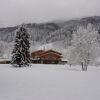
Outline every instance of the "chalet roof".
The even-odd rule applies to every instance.
[[[35,56],[41,57],[48,54],[53,53],[53,54],[61,57],[62,54],[54,50],[51,49],[46,51],[42,50],[38,50],[31,53],[31,55],[34,55],[35,53]]]
[[[61,57],[63,57],[59,54],[54,52],[48,51],[50,52],[45,52],[41,54],[40,55],[39,57],[45,56],[45,55],[49,54],[53,53],[51,54]]]
[[[33,52],[32,51],[31,56],[35,55],[36,56],[41,56],[39,55],[45,52],[44,50],[38,50]]]
[[[51,52],[55,54],[61,56],[59,55],[63,55],[62,54],[54,50],[50,49],[50,50],[44,52],[40,54],[40,56]]]
[[[0,61],[10,61],[12,59],[6,58],[0,58]]]
[[[33,52],[32,51],[32,55],[34,53],[40,53],[41,52],[42,53],[46,51],[42,50],[38,50]]]

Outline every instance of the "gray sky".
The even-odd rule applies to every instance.
[[[12,26],[23,23],[23,22],[26,23],[32,22],[30,23],[37,22],[45,22],[54,20],[59,19],[66,19],[66,20],[74,18],[78,18],[86,16],[96,16],[100,15],[100,0],[0,0],[0,27],[7,26]]]

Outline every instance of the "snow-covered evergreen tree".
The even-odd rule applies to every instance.
[[[97,39],[98,33],[95,29],[96,28],[93,28],[92,24],[87,24],[89,25],[85,28],[86,27],[78,27],[77,31],[73,33],[72,47],[71,45],[70,49],[70,53],[69,60],[70,63],[75,63],[73,64],[77,63],[82,65],[82,70],[87,70],[88,63],[89,64],[95,59],[96,55],[98,48],[97,50],[98,46],[97,47],[98,43]]]
[[[30,49],[29,51],[30,47],[29,37],[30,38],[28,31],[23,23],[18,29],[16,32],[15,43],[14,48],[12,54],[12,60],[11,64],[16,67],[29,66],[30,64]]]

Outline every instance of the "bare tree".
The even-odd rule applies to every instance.
[[[85,70],[87,70],[88,63],[89,65],[95,58],[96,50],[98,42],[97,41],[98,32],[93,28],[92,24],[88,24],[88,26],[86,28],[81,26],[77,28],[77,31],[73,33],[72,46],[69,48],[71,48],[70,51],[69,61],[70,63],[74,63],[74,64],[76,63],[81,64],[83,72]]]

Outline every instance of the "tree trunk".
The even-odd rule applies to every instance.
[[[21,67],[21,64],[19,64],[19,67]]]
[[[85,65],[84,63],[85,71],[87,71],[88,61],[85,60]]]
[[[82,67],[82,71],[84,71],[84,65],[82,61],[81,63]]]
[[[87,71],[87,65],[85,65],[85,71]]]

